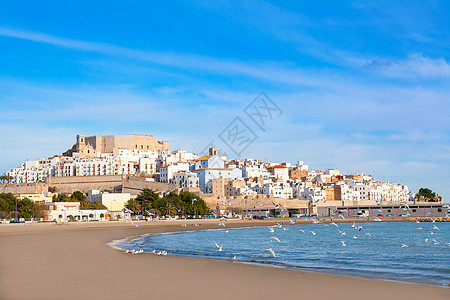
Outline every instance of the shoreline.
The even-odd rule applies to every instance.
[[[359,275],[361,276],[342,273],[338,271],[331,269],[328,271],[324,271],[314,268],[308,269],[303,267],[299,267],[278,263],[266,263],[236,260],[237,261],[230,261],[229,259],[214,257],[194,256],[175,254],[167,254],[174,256],[190,259],[199,259],[242,264],[247,265],[255,265],[263,267],[280,269],[293,270],[310,273],[318,273],[351,278],[362,278],[372,280],[377,280],[389,282],[417,285],[436,287],[450,290],[450,283],[446,285],[441,285],[428,282],[410,281],[387,278]],[[135,235],[112,241],[107,243],[106,246],[110,247],[117,251],[124,252],[128,249],[122,248],[116,245],[125,242],[129,242],[143,238],[147,236],[151,236],[180,233],[184,232],[225,230],[225,228],[211,228],[205,229],[198,229],[157,233],[148,233],[140,235]],[[237,227],[233,229],[257,228],[267,227],[268,225],[250,226]],[[309,225],[315,223],[306,223],[302,224],[282,224],[287,226],[296,225]],[[156,255],[153,253],[145,252],[138,255]],[[364,223],[380,223],[378,222],[373,222],[367,221]],[[342,223],[354,223],[352,222],[347,222],[343,221]]]
[[[172,255],[165,256],[147,255],[127,255],[105,244],[115,240],[145,235],[197,230],[217,229],[217,220],[192,220],[189,224],[202,223],[198,226],[180,227],[185,221],[161,221],[135,228],[128,223],[118,224],[73,224],[62,226],[16,226],[0,227],[0,299],[65,299],[82,298],[80,292],[90,294],[83,298],[112,299],[138,297],[154,298],[163,297],[170,299],[180,297],[188,299],[211,297],[227,299],[236,295],[248,298],[260,298],[267,299],[283,295],[288,298],[306,296],[316,299],[328,299],[331,292],[338,299],[359,299],[363,294],[366,299],[379,299],[380,288],[389,294],[382,297],[388,299],[408,298],[413,299],[449,299],[450,290],[443,287],[412,283],[325,273],[320,272],[268,266],[257,264],[187,257]],[[251,221],[229,220],[226,228],[257,227],[271,226],[277,223],[289,223],[289,220]],[[356,292],[348,294],[350,290]],[[270,288],[266,283],[275,288]]]

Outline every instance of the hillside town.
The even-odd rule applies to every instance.
[[[402,204],[425,205],[442,205],[442,198],[438,194],[431,198],[418,197],[404,185],[399,183],[378,181],[370,175],[360,173],[350,174],[343,174],[337,169],[314,170],[302,161],[298,161],[294,164],[287,162],[265,162],[258,159],[234,159],[221,155],[216,147],[210,147],[207,153],[198,154],[180,150],[170,151],[168,141],[158,141],[153,135],[125,135],[91,136],[78,135],[72,148],[60,155],[28,161],[15,168],[5,172],[6,183],[3,188],[3,192],[7,192],[6,186],[35,185],[47,183],[47,188],[41,189],[41,193],[14,193],[23,198],[49,200],[53,197],[44,194],[52,191],[52,182],[61,182],[61,187],[52,192],[64,192],[83,191],[89,200],[102,202],[109,211],[102,211],[96,215],[112,216],[114,211],[124,214],[122,210],[129,199],[133,199],[146,187],[163,193],[168,191],[180,193],[184,191],[193,193],[205,200],[209,207],[221,214],[260,215],[266,216],[275,214],[298,215],[319,215],[328,216],[334,212],[346,211],[348,215],[372,212],[372,216],[379,215],[373,212],[374,207],[394,207]],[[123,182],[117,190],[94,185],[96,181],[104,181],[115,176],[122,178]],[[78,186],[76,182],[83,182],[83,178],[90,182],[89,188]],[[67,184],[71,179],[72,190],[64,190]],[[134,187],[128,186],[124,183],[139,182]],[[419,212],[430,213],[425,208]]]

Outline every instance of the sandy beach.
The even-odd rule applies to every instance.
[[[229,262],[169,256],[157,256],[148,254],[134,255],[126,254],[105,245],[110,241],[136,235],[177,231],[217,228],[217,220],[201,220],[201,226],[195,227],[192,222],[182,222],[190,225],[181,228],[181,221],[146,222],[138,229],[127,223],[85,223],[65,225],[45,224],[36,224],[0,225],[0,299],[175,299],[179,298],[188,299],[275,299],[279,298],[292,299],[302,298],[321,299],[450,299],[450,289],[429,286],[342,276]],[[232,227],[272,225],[274,221],[238,221],[228,221],[227,226]]]

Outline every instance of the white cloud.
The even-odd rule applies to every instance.
[[[450,63],[443,58],[432,58],[423,56],[421,53],[411,54],[406,60],[399,60],[376,58],[369,62],[365,63],[361,68],[365,70],[377,72],[385,76],[390,77],[409,79],[412,78],[450,78]]]

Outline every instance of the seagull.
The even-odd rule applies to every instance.
[[[269,230],[272,234],[274,231],[274,229],[270,227],[269,226]]]
[[[312,235],[316,235],[316,232],[312,231],[310,231]]]
[[[224,233],[229,233],[229,230],[225,230],[227,231],[224,231]]]
[[[427,243],[428,242],[428,238],[427,237],[424,241]]]
[[[352,227],[355,228],[355,222],[353,222]]]
[[[339,215],[339,218],[340,216],[343,220],[344,219],[346,218],[342,215]]]
[[[425,230],[428,232],[432,235],[436,232],[429,230]]]
[[[201,225],[197,223],[195,223],[195,224],[193,225],[197,227]]]
[[[423,228],[424,227],[420,227],[416,228],[416,230],[422,230]]]
[[[342,246],[346,246],[346,243],[345,242],[341,240]]]
[[[378,222],[382,221],[380,218],[376,217],[373,219]]]
[[[187,225],[185,224],[180,225],[183,227],[187,227]]]
[[[402,247],[408,247],[408,245],[404,244],[402,244]]]
[[[334,222],[331,223],[331,224],[337,227],[340,227]]]
[[[358,237],[357,236],[353,236],[353,239],[357,239]]]
[[[439,242],[434,239],[433,238],[434,244],[441,244]]]
[[[438,230],[440,230],[435,224],[433,228],[433,229]]]
[[[290,224],[295,224],[296,221],[293,220],[289,218],[290,222]]]
[[[283,227],[284,232],[285,231],[289,230],[289,228],[285,227]]]
[[[278,222],[276,226],[279,228],[281,228],[283,226],[279,223]]]
[[[231,257],[231,260],[235,260],[237,256],[238,255],[235,255]]]
[[[365,236],[367,236],[367,235],[371,237],[372,237],[370,233],[366,233]]]
[[[418,220],[416,220],[416,223],[420,223],[420,221]]]
[[[305,233],[305,231],[301,229],[300,228],[299,232],[304,233]]]
[[[263,255],[265,255],[270,252],[273,256],[274,257],[276,257],[275,253],[272,248],[268,248],[270,249],[265,249],[265,254]]]
[[[275,241],[281,242],[277,237],[274,236],[270,238],[270,241],[277,240]]]
[[[136,224],[131,220],[130,219],[131,224],[137,228],[138,228],[142,225],[139,224]]]
[[[215,244],[218,249],[218,253],[219,252],[223,251],[222,246],[223,248],[223,243],[219,246],[216,242]]]
[[[338,230],[341,234],[342,235],[346,235],[346,232],[344,231]]]
[[[225,223],[222,222],[217,225],[219,226],[226,227]]]

